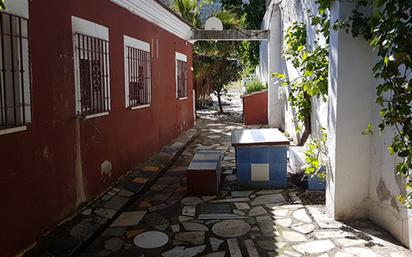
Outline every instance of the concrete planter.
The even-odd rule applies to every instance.
[[[248,94],[242,96],[243,102],[243,107],[244,121],[245,125],[264,124],[268,123],[267,117],[268,109],[268,95],[267,91],[263,91],[259,92]]]
[[[308,178],[308,190],[311,191],[324,191],[326,188],[326,182],[325,182],[321,180],[316,176],[315,176]],[[326,171],[326,167],[321,167],[321,173],[327,172]]]

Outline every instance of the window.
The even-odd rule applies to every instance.
[[[188,74],[187,57],[186,55],[179,53],[176,52],[176,80],[177,98],[182,99],[186,99],[188,96]]]
[[[29,42],[28,19],[18,16],[2,12],[0,12],[0,130],[23,127],[31,121],[31,94],[30,90],[31,86],[29,51]]]
[[[147,43],[124,35],[125,67],[125,95],[126,107],[133,109],[149,106],[151,102],[151,62],[150,45]]]
[[[80,115],[85,116],[109,111],[108,82],[108,67],[107,63],[108,55],[108,41],[80,34],[76,34],[78,56],[80,83],[80,105],[81,103]]]
[[[109,66],[109,52],[108,29],[102,26],[76,17],[72,17],[72,23],[74,35],[74,54],[76,85],[76,114],[86,118],[90,118],[107,114],[110,110],[110,89]]]

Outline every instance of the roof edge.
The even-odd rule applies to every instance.
[[[159,0],[110,0],[110,1],[123,8],[128,10],[135,15],[140,17],[185,40],[190,41],[192,36],[192,32],[193,26],[185,20],[179,15],[166,5]]]

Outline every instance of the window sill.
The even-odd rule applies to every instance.
[[[189,98],[187,97],[180,97],[182,98],[178,98],[178,100],[187,100]]]
[[[101,112],[103,113],[98,113],[84,116],[83,118],[86,119],[86,120],[95,118],[109,115],[109,112]]]
[[[136,110],[141,109],[148,108],[152,105],[148,104],[144,104],[146,105],[132,106],[134,107],[127,107],[131,110]]]
[[[5,129],[1,129],[0,131],[0,135],[4,135],[9,134],[16,133],[20,132],[25,131],[27,130],[27,126],[19,126],[21,127],[17,127]]]

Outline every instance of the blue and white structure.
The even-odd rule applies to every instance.
[[[287,186],[287,153],[289,146],[289,140],[277,129],[252,129],[248,130],[236,130],[232,132],[232,145],[235,146],[236,152],[236,158],[238,182],[241,187],[252,188],[283,188]]]

